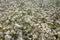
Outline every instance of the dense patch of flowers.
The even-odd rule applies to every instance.
[[[31,1],[28,1],[29,5],[28,3],[27,5],[27,2],[24,1],[19,0],[21,1],[17,2],[19,1],[13,1],[9,3],[9,6],[7,3],[6,8],[6,9],[0,12],[0,32],[4,33],[0,36],[1,40],[5,40],[3,39],[8,40],[7,38],[11,39],[12,40],[47,40],[51,39],[52,40],[56,39],[56,34],[59,38],[58,33],[60,35],[59,33],[60,31],[59,32],[60,28],[60,13],[58,13],[57,9],[58,11],[58,9],[54,3],[47,3],[49,4],[40,3],[36,4],[38,3],[32,3],[34,4],[29,3]]]

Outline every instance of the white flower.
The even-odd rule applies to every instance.
[[[4,26],[3,31],[5,28]]]
[[[41,23],[43,29],[44,27],[45,29],[45,23]]]
[[[26,22],[30,22],[31,21],[31,17],[27,15],[26,14],[25,19]]]
[[[59,34],[60,34],[60,32],[56,32]]]
[[[22,13],[22,11],[19,11],[19,13]]]
[[[10,34],[10,30],[9,29],[6,33],[6,34]]]
[[[18,27],[22,27],[23,26],[16,23],[14,25]]]
[[[15,33],[15,31],[13,30],[11,30],[11,33]]]
[[[11,38],[11,36],[9,35],[5,35],[6,38]]]
[[[53,20],[50,20],[50,22],[53,22]]]
[[[37,38],[37,35],[35,34],[34,33],[33,38]]]
[[[9,23],[9,20],[6,20],[6,23]]]
[[[39,25],[38,28],[41,28],[41,25]]]

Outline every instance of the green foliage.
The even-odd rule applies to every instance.
[[[56,4],[57,7],[60,7],[60,1],[57,1]]]
[[[11,35],[14,39],[15,40],[18,38],[18,34],[11,34]]]

